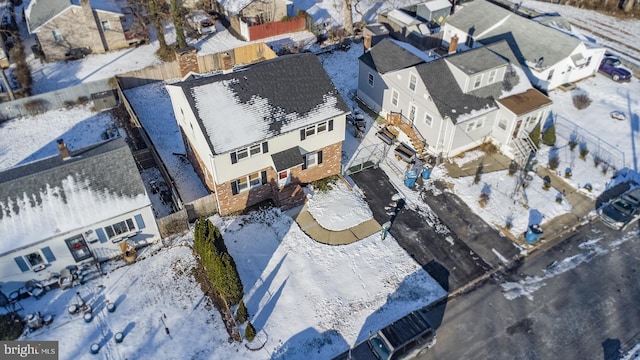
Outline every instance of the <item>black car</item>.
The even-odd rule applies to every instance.
[[[74,48],[70,49],[65,53],[65,57],[70,60],[75,60],[84,58],[87,55],[91,54],[92,50],[88,47],[82,47],[78,48]]]

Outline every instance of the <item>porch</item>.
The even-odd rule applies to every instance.
[[[418,158],[422,158],[424,155],[424,150],[426,146],[426,141],[415,126],[411,120],[407,118],[401,113],[393,112],[387,113],[386,122],[386,126],[394,126],[404,133],[409,137],[412,147],[416,150],[416,154]]]

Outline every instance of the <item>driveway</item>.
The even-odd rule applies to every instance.
[[[405,207],[401,208],[395,217],[389,214],[388,208],[394,204],[392,198],[397,192],[385,172],[380,169],[369,169],[350,176],[362,190],[376,220],[382,224],[393,219],[393,224],[389,232],[408,253],[429,272],[432,277],[446,290],[450,292],[478,277],[493,267],[497,266],[499,257],[496,252],[508,259],[518,252],[509,239],[504,238],[485,224],[453,194],[446,193],[438,196],[426,194],[429,205],[435,212],[422,211],[422,213]],[[436,227],[429,224],[438,223],[438,213],[449,214],[443,217],[446,221]],[[448,231],[442,227],[450,224]]]

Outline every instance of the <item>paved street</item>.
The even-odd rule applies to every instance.
[[[626,350],[640,340],[640,284],[637,280],[640,272],[640,232],[637,228],[624,235],[604,227],[598,220],[571,234],[569,238],[547,251],[534,254],[517,267],[508,272],[500,274],[473,291],[434,308],[430,313],[431,321],[437,328],[439,342],[420,360],[473,359],[586,359],[618,359],[616,349]],[[504,292],[505,284],[513,286],[507,294],[515,299],[508,300]]]

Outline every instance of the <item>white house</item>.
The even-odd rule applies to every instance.
[[[526,18],[484,0],[476,0],[469,3],[448,18],[443,25],[443,41],[448,47],[452,42],[457,45],[457,50],[462,51],[504,40],[508,42],[514,54],[534,86],[547,91],[555,88],[562,84],[578,81],[596,73],[605,52],[604,48],[585,44],[573,35]]]
[[[315,54],[306,53],[285,56],[261,62],[231,73],[202,77],[191,76],[186,80],[166,86],[189,158],[209,189],[216,194],[219,212],[226,215],[270,199],[281,207],[292,207],[305,201],[299,185],[339,174],[348,107],[335,88]]]
[[[410,137],[414,148],[420,154],[428,153],[445,157],[451,157],[486,142],[492,142],[505,154],[517,160],[527,158],[530,152],[535,149],[529,138],[529,134],[538,123],[547,117],[552,102],[548,97],[532,87],[525,74],[518,64],[508,60],[514,57],[506,41],[439,58],[433,58],[405,43],[386,38],[360,57],[358,89],[357,94],[369,107],[387,118],[390,125],[397,126]]]
[[[159,233],[148,196],[129,147],[122,138],[116,138],[70,152],[62,140],[58,140],[59,155],[18,166],[0,172],[0,279],[4,291],[9,292],[21,287],[27,281],[33,279],[44,281],[67,266],[90,260],[103,261],[121,254],[119,243],[125,240],[135,244],[145,244],[159,239]]]

